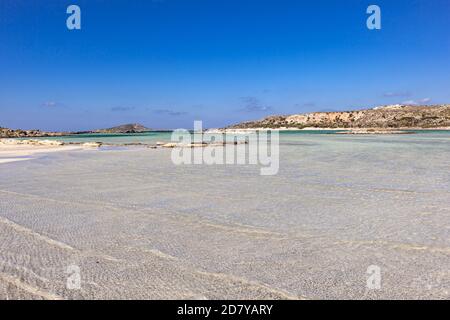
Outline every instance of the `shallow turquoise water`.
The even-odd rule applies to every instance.
[[[139,143],[150,144],[154,144],[158,141],[170,141],[171,132],[145,132],[147,133],[124,134],[85,134],[73,135],[61,137],[49,137],[39,138],[42,139],[55,140],[67,142],[99,142],[111,144]]]
[[[172,150],[141,147],[110,147],[43,154],[32,160],[2,164],[0,171],[0,275],[5,279],[19,279],[29,287],[56,294],[64,298],[162,299],[199,298],[236,299],[301,297],[313,299],[450,299],[450,132],[437,131],[406,135],[339,135],[304,132],[281,132],[278,175],[261,176],[259,165],[177,165],[171,161]],[[88,135],[62,138],[86,141],[134,142],[168,141],[171,133],[152,133],[130,135]],[[66,289],[66,267],[74,264],[81,268],[83,285],[80,291]],[[369,290],[366,283],[368,266],[379,266],[382,275],[381,290]],[[12,284],[0,278],[0,298],[29,297],[23,292],[11,292]]]
[[[166,142],[171,141],[171,132],[163,131],[150,132],[131,134],[83,134],[60,137],[46,137],[41,139],[57,140],[67,142],[100,142],[110,144],[126,144],[131,143],[154,144],[159,141]],[[368,139],[372,141],[375,139],[382,139],[383,135],[372,135],[350,136],[335,135],[336,131],[326,130],[305,130],[303,131],[280,131],[280,141],[282,144],[303,141],[309,137],[316,139],[326,135],[329,139],[344,140],[361,140]],[[395,141],[410,141],[424,139],[428,140],[434,138],[450,138],[450,131],[440,130],[429,130],[419,131],[409,130],[414,134],[406,135],[388,135]]]

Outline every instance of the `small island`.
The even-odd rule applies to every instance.
[[[99,129],[86,131],[68,132],[48,132],[35,129],[36,130],[30,130],[14,129],[4,128],[0,127],[0,138],[26,138],[49,137],[57,137],[70,135],[102,133],[103,134],[127,134],[148,132],[153,130],[139,124],[126,124],[104,129]]]

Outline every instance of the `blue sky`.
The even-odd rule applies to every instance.
[[[373,1],[347,0],[286,1],[282,0],[155,0],[151,1],[77,0],[63,1],[0,0],[0,126],[54,130],[82,130],[106,127],[129,122],[138,122],[153,128],[191,128],[195,119],[204,120],[204,127],[218,127],[245,120],[259,119],[267,115],[353,109],[400,102],[450,103],[450,2],[446,0]],[[366,8],[371,4],[379,4],[382,14],[382,30],[368,30],[366,26]],[[81,7],[81,30],[66,29],[66,9],[71,3]]]

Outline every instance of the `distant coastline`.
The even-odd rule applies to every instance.
[[[318,130],[335,131],[344,131],[349,134],[403,134],[405,130],[450,130],[450,104],[429,106],[401,105],[391,105],[359,110],[334,112],[317,112],[282,116],[278,115],[270,116],[260,120],[244,122],[222,128],[204,130],[210,133],[240,133],[261,130],[296,131]],[[0,138],[27,138],[52,137],[87,134],[136,134],[148,132],[164,132],[172,130],[156,130],[148,128],[141,124],[134,123],[121,125],[105,129],[71,132],[49,132],[38,130],[9,129],[0,127]]]
[[[128,134],[136,133],[140,133],[154,131],[140,124],[125,124],[105,129],[99,129],[86,131],[66,132],[49,132],[38,130],[30,130],[14,129],[4,128],[0,127],[0,138],[22,138],[45,137],[53,137],[73,135],[86,134],[97,134],[95,133],[112,134],[116,133],[118,134],[123,133],[121,134],[130,133]]]
[[[222,129],[228,130],[245,129],[313,130],[354,130],[367,131],[373,129],[379,131],[406,130],[422,130],[439,129],[446,130],[450,129],[450,105],[444,105],[425,106],[407,105],[390,105],[361,110],[328,112],[316,112],[304,114],[297,114],[284,116],[280,115],[270,116],[260,120],[243,122]]]

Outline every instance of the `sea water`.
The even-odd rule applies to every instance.
[[[28,297],[27,287],[43,294],[55,293],[66,298],[393,298],[450,298],[450,135],[445,131],[425,132],[416,134],[360,136],[297,132],[288,132],[280,134],[280,167],[277,176],[261,176],[256,165],[175,165],[171,160],[171,150],[139,147],[53,153],[33,160],[4,164],[0,168],[0,297]],[[167,140],[171,134],[151,134],[103,137],[112,141]],[[68,290],[66,269],[73,265],[79,266],[82,282],[81,290]],[[380,288],[368,286],[372,270],[380,270]],[[11,283],[18,283],[22,286],[11,293]],[[86,141],[97,141],[99,137],[87,137]]]

